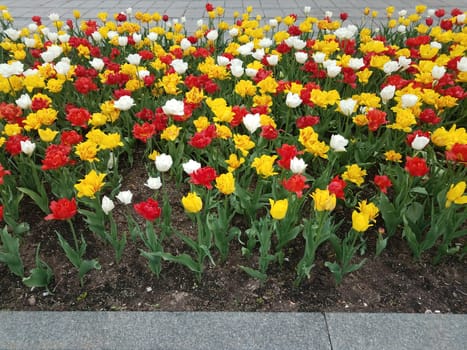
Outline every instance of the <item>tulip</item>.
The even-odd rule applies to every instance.
[[[101,207],[105,214],[107,215],[115,208],[115,204],[114,203],[109,197],[105,196],[102,198],[102,202]]]
[[[295,94],[291,92],[290,91],[287,95],[286,100],[286,105],[291,108],[295,108],[301,105],[302,101],[302,100],[298,94]]]
[[[304,172],[305,172],[307,165],[304,160],[296,157],[293,157],[290,162],[290,170],[295,174],[300,174]]]
[[[195,192],[191,192],[186,195],[186,196],[182,197],[182,204],[185,210],[189,213],[197,213],[201,211],[202,210],[203,204],[201,199]]]
[[[455,185],[451,184],[450,188],[446,195],[446,200],[445,207],[448,208],[453,204],[451,203],[460,204],[467,204],[467,195],[464,195],[465,190],[467,185],[465,181],[461,181]]]
[[[273,199],[269,199],[270,204],[271,208],[270,209],[270,216],[277,220],[282,220],[286,215],[288,207],[288,201],[289,200],[285,199],[274,201]]]
[[[259,113],[251,114],[249,113],[244,116],[242,121],[244,125],[251,135],[252,134],[257,130],[257,129],[261,127],[260,119],[260,115]]]
[[[323,190],[319,189],[316,189],[312,195],[311,195],[314,201],[314,210],[319,211],[331,211],[335,209],[336,203],[336,196],[327,189]]]
[[[173,164],[173,160],[171,156],[164,153],[162,153],[156,157],[155,162],[156,169],[160,172],[166,172],[170,169]]]
[[[337,134],[336,135],[332,135],[330,141],[330,147],[336,152],[345,152],[346,150],[345,148],[348,144],[349,142],[350,141],[341,135]]]
[[[161,178],[159,177],[149,177],[147,181],[144,185],[148,187],[153,190],[157,190],[161,188],[162,186]]]
[[[353,211],[352,214],[352,228],[356,231],[360,232],[364,232],[371,226],[370,222],[369,217],[367,214],[358,212],[359,211]]]
[[[120,191],[117,195],[116,197],[122,204],[127,205],[131,203],[133,195],[131,191],[127,190],[128,191]]]
[[[114,101],[114,107],[119,110],[124,111],[129,110],[133,105],[134,107],[135,103],[134,99],[130,96],[124,95],[125,96],[121,96],[117,101]]]

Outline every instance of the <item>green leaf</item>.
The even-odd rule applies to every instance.
[[[384,239],[380,236],[377,241],[376,244],[376,253],[375,251],[376,256],[379,256],[386,247],[387,246],[388,238],[389,237],[384,238]]]
[[[187,254],[173,255],[169,253],[161,252],[156,252],[151,254],[159,256],[164,260],[174,262],[185,266],[194,272],[199,273],[203,270],[201,267],[198,263],[194,261],[192,257]]]
[[[381,195],[378,208],[379,207],[381,214],[386,226],[388,232],[388,236],[390,237],[395,234],[398,225],[402,223],[402,220],[399,212],[389,200],[387,196]]]
[[[404,215],[410,222],[414,224],[419,222],[421,221],[419,220],[423,218],[424,210],[424,206],[418,202],[413,202],[407,207],[406,212]]]
[[[410,192],[413,193],[425,195],[427,196],[428,194],[427,190],[423,187],[415,187],[411,189]]]
[[[91,259],[93,260],[82,260],[82,261],[79,267],[79,277],[82,285],[84,275],[93,269],[99,270],[101,269],[101,265],[99,263],[96,259]]]
[[[411,250],[414,255],[414,257],[418,259],[420,257],[421,253],[420,245],[415,234],[408,224],[406,224],[403,229],[402,236],[402,237],[406,239]]]
[[[40,259],[39,255],[40,247],[40,243],[36,250],[36,256],[35,260],[36,268],[32,269],[29,277],[26,277],[22,280],[25,285],[29,287],[47,287],[51,282],[53,278],[53,272],[49,265]]]
[[[49,205],[48,198],[42,196],[38,193],[28,188],[22,187],[18,187],[18,190],[22,192],[31,198],[42,211],[46,214],[50,213],[49,209]]]
[[[78,269],[80,268],[80,264],[82,259],[82,255],[70,246],[60,233],[56,232],[57,235],[59,240],[60,245],[64,251],[67,257],[73,265],[75,267]]]
[[[240,265],[239,267],[245,272],[252,277],[260,280],[264,283],[267,279],[267,274],[261,272],[255,269],[248,267]]]
[[[2,245],[0,247],[0,261],[6,264],[11,272],[20,277],[24,277],[24,267],[19,251],[19,239],[10,235],[6,226],[0,233],[0,240]]]

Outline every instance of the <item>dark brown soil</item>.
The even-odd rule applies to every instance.
[[[231,252],[226,263],[207,267],[200,284],[188,269],[176,264],[165,262],[159,280],[150,272],[145,259],[139,253],[140,243],[129,240],[120,264],[116,264],[112,248],[86,230],[82,223],[74,221],[78,232],[82,231],[88,243],[87,258],[98,258],[102,268],[98,271],[94,270],[86,275],[84,286],[80,286],[76,271],[67,259],[57,242],[55,229],[66,235],[67,226],[60,222],[45,222],[39,212],[25,208],[24,219],[32,226],[22,243],[21,252],[27,272],[34,267],[34,253],[37,246],[41,242],[41,258],[53,268],[55,277],[48,294],[44,289],[31,289],[24,286],[19,278],[10,273],[5,265],[0,265],[0,310],[145,310],[190,311],[301,311],[417,312],[467,313],[467,259],[448,259],[436,266],[430,264],[428,255],[418,262],[414,261],[406,243],[398,236],[390,240],[387,248],[380,257],[374,257],[374,243],[369,239],[366,254],[367,261],[362,269],[345,277],[342,285],[336,286],[332,276],[324,264],[330,249],[324,245],[320,251],[311,278],[303,282],[298,288],[294,288],[295,267],[303,251],[301,239],[288,249],[286,262],[281,269],[274,263],[268,272],[269,280],[264,284],[250,277],[240,269],[239,265],[254,266],[254,262],[241,255],[240,244],[232,241]],[[192,223],[183,212],[180,201],[183,192],[174,188],[169,192],[173,208],[173,218],[178,229],[188,232],[193,229]],[[134,201],[145,200],[141,184],[147,176],[144,166],[134,166],[121,190],[130,189],[135,193]],[[185,249],[182,243],[174,240],[171,249],[180,250]]]

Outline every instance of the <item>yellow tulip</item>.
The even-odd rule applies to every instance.
[[[451,184],[450,188],[446,195],[446,205],[445,203],[446,208],[448,208],[453,204],[451,203],[460,204],[467,204],[467,195],[464,195],[464,194],[466,187],[466,183],[465,181],[461,181],[455,185]]]
[[[352,228],[356,231],[360,232],[364,232],[371,226],[370,222],[369,217],[366,213],[361,213],[357,211],[353,211],[352,214]]]
[[[84,179],[80,179],[78,183],[73,186],[78,192],[77,196],[80,198],[84,196],[85,197],[95,198],[95,193],[99,191],[103,187],[105,183],[103,180],[106,175],[107,174],[103,174],[97,173],[94,169],[86,175]]]
[[[269,199],[270,204],[271,208],[270,210],[270,214],[274,219],[278,220],[282,220],[285,216],[287,212],[288,206],[288,200],[286,199],[278,200],[276,201],[272,199]]]
[[[223,174],[219,175],[216,179],[216,183],[215,187],[222,193],[226,195],[232,194],[235,190],[235,179],[232,173],[230,172]]]
[[[203,205],[202,200],[195,192],[191,192],[186,195],[186,196],[182,197],[182,204],[185,210],[190,213],[197,213],[202,210]]]
[[[333,211],[336,205],[336,198],[335,194],[331,193],[330,193],[328,189],[323,190],[319,189],[316,189],[312,195],[311,195],[314,201],[314,210],[319,211]]]

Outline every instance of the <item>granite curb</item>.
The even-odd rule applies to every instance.
[[[161,349],[217,349],[257,350],[288,349],[299,350],[303,349],[344,350],[360,349],[397,350],[401,349],[412,350],[442,349],[457,350],[465,349],[467,342],[467,315],[444,314],[346,313],[278,313],[196,312],[23,312],[1,311],[0,316],[0,349]]]

